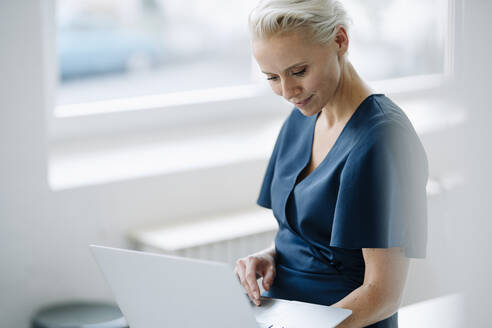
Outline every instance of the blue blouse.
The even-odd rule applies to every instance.
[[[281,129],[268,165],[257,203],[261,206],[271,208],[280,228],[275,238],[276,257],[276,276],[272,287],[264,296],[329,305],[336,303],[363,283],[365,266],[361,248],[377,248],[402,247],[407,257],[425,258],[427,233],[426,186],[428,175],[427,161],[424,149],[412,125],[403,111],[383,94],[374,94],[365,99],[350,118],[333,146],[324,159],[315,170],[298,183],[298,177],[310,161],[315,124],[319,114],[311,117],[305,116],[295,107]],[[397,327],[397,313],[391,317],[369,327]]]

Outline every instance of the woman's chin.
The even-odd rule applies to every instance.
[[[303,108],[297,107],[301,113],[305,116],[311,117],[316,115],[321,111],[319,110],[308,108]]]

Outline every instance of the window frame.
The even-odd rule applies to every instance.
[[[48,138],[50,142],[120,133],[144,131],[150,129],[178,128],[181,124],[196,123],[204,124],[217,122],[217,120],[232,119],[253,115],[278,115],[284,112],[283,107],[278,106],[279,101],[269,88],[266,83],[259,83],[259,71],[252,67],[252,76],[258,78],[248,85],[170,93],[152,96],[133,97],[124,99],[92,102],[70,105],[56,105],[56,84],[58,73],[56,60],[56,0],[43,1],[45,29],[45,46],[47,71],[47,101],[51,106],[52,111],[48,113]],[[439,93],[455,80],[456,33],[463,15],[463,0],[447,0],[448,17],[447,22],[447,37],[445,41],[445,56],[443,74],[438,74],[415,76],[379,81],[369,81],[376,91],[392,96],[407,98],[434,93]]]

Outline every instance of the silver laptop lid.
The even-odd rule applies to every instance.
[[[228,328],[232,327],[243,328],[253,328],[257,327],[253,311],[230,267],[226,264],[134,251],[91,245],[90,247],[113,293],[120,308],[124,314],[131,328],[157,328],[170,327],[193,328]]]

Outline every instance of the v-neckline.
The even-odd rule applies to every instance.
[[[294,188],[301,184],[310,177],[326,162],[330,155],[338,144],[344,133],[347,128],[356,115],[356,114],[366,101],[374,96],[381,95],[383,94],[371,94],[365,98],[357,107],[348,120],[345,124],[342,130],[336,139],[333,145],[319,164],[319,165],[314,168],[312,172],[305,176],[302,180],[298,181],[299,177],[309,164],[313,153],[314,137],[316,123],[321,113],[321,111],[317,114],[311,125],[310,134],[311,135],[308,154],[307,155],[307,160],[304,161],[304,164],[301,169],[297,174],[294,184]]]

